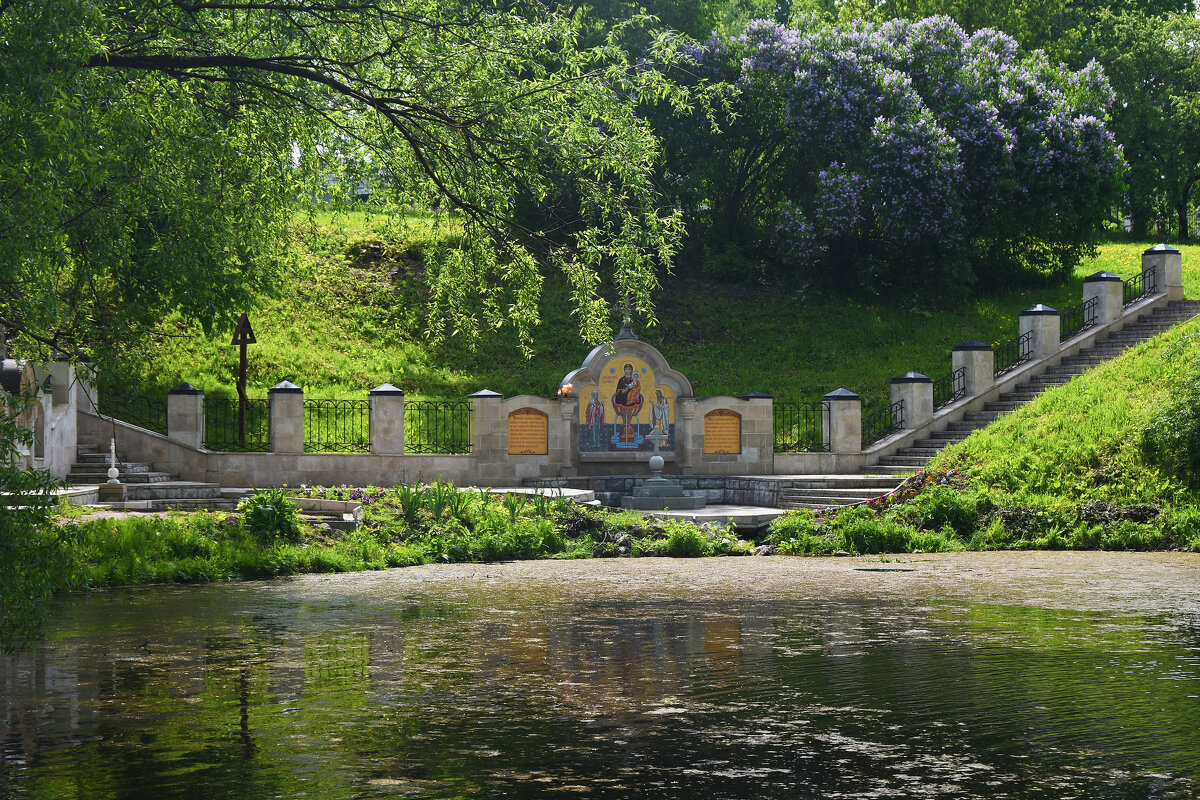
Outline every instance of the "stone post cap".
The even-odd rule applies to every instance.
[[[861,399],[859,395],[843,387],[828,393],[823,396],[825,400],[834,401],[856,401]]]
[[[1166,254],[1180,254],[1179,250],[1164,243],[1160,243],[1144,251],[1143,255]]]
[[[500,393],[491,390],[483,389],[467,396],[470,398],[478,399],[497,398],[503,398]]]
[[[773,395],[759,391],[753,391],[739,397],[739,399],[745,400],[764,399],[773,399]]]
[[[269,393],[301,393],[303,392],[302,388],[291,382],[284,380],[269,389]]]
[[[993,350],[993,346],[978,340],[969,340],[953,347],[953,351],[989,351]]]
[[[1095,282],[1110,282],[1112,281],[1119,282],[1123,281],[1119,276],[1107,271],[1100,271],[1084,278],[1084,283]]]
[[[911,371],[899,376],[894,377],[890,380],[892,384],[925,383],[933,383],[933,379],[923,374],[913,371]]]
[[[186,382],[184,382],[170,389],[168,393],[170,395],[205,395],[204,391]]]
[[[404,395],[404,391],[389,383],[384,383],[370,390],[369,395]]]
[[[1044,304],[1039,303],[1032,307],[1024,310],[1020,312],[1019,316],[1031,316],[1040,315],[1059,314],[1058,310]]]

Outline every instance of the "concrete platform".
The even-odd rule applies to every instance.
[[[640,513],[651,517],[680,519],[696,524],[713,523],[726,526],[733,525],[742,530],[757,531],[766,528],[771,521],[785,513],[784,509],[758,506],[717,504],[708,504],[703,509],[691,510],[644,511]]]

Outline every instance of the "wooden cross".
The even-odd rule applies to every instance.
[[[239,400],[238,425],[239,442],[244,444],[246,435],[246,412],[249,404],[246,391],[247,375],[247,345],[257,343],[247,313],[242,313],[236,327],[231,344],[240,346],[240,356],[237,389]]]

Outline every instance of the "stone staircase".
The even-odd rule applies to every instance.
[[[123,503],[104,504],[129,510],[149,511],[166,510],[233,510],[244,491],[223,491],[219,484],[181,480],[171,474],[153,470],[152,466],[144,463],[123,461],[118,455],[119,480],[125,485],[125,499]],[[81,448],[66,480],[73,486],[107,483],[108,453],[91,452]]]
[[[812,488],[779,489],[779,505],[784,508],[820,508],[850,505],[874,499],[897,488],[901,478],[921,470],[946,445],[963,440],[972,433],[1035,398],[1048,388],[1065,384],[1073,378],[1106,361],[1113,359],[1132,347],[1200,314],[1200,301],[1177,301],[1140,316],[1132,323],[1074,355],[1063,358],[1061,362],[1000,395],[996,401],[986,403],[982,411],[965,412],[962,421],[951,423],[942,431],[933,432],[864,469],[861,475],[827,476],[820,479],[826,485]],[[841,477],[836,490],[828,488],[828,480]]]

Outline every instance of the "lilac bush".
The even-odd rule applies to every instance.
[[[676,124],[667,134],[680,204],[691,212],[710,252],[731,245],[750,249],[782,271],[813,283],[834,271],[871,293],[940,291],[1032,273],[1065,275],[1088,249],[1116,189],[1124,162],[1103,121],[1113,96],[1097,65],[1075,72],[1048,62],[1042,54],[1022,55],[1011,37],[989,29],[968,35],[949,17],[837,28],[811,20],[792,30],[766,20],[751,23],[744,34],[731,40],[714,39],[693,54],[700,76],[726,81],[732,88],[713,126],[697,119],[690,128]]]

